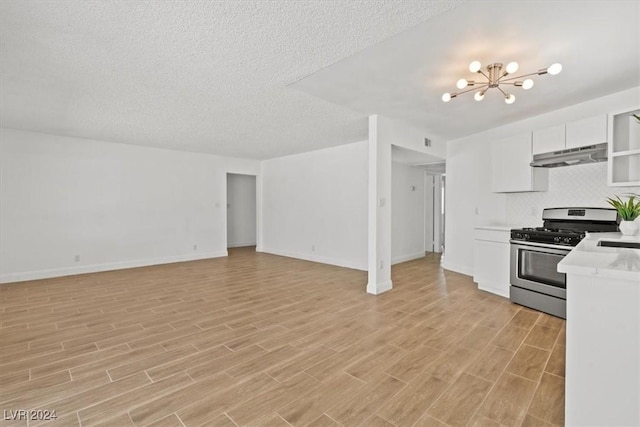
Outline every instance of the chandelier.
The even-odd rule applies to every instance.
[[[478,61],[472,61],[468,69],[473,73],[481,74],[488,81],[478,81],[463,79],[459,79],[456,85],[458,89],[471,88],[454,93],[446,93],[442,95],[442,101],[447,102],[459,95],[476,90],[474,97],[475,101],[482,101],[488,89],[495,88],[499,90],[504,97],[505,103],[510,104],[515,103],[516,96],[504,90],[500,85],[511,85],[515,87],[520,87],[525,90],[531,89],[534,85],[534,81],[528,77],[535,75],[541,75],[545,74],[556,75],[562,71],[562,64],[555,63],[547,68],[539,70],[536,72],[513,77],[509,77],[518,71],[518,62],[511,62],[503,69],[503,63],[492,63],[486,67],[487,73],[482,70],[482,64]]]

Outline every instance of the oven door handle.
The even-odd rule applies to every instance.
[[[551,253],[563,254],[567,254],[575,247],[571,246],[557,245],[542,243],[528,242],[524,242],[516,240],[510,240],[510,242],[513,246],[524,249],[531,248],[535,248],[544,249]]]

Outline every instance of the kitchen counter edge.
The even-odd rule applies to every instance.
[[[611,247],[602,247],[597,245],[599,240],[618,240],[640,242],[640,236],[623,239],[621,233],[588,233],[586,237],[567,255],[558,263],[558,271],[563,273],[595,276],[623,280],[636,280],[640,286],[640,249],[619,248]]]

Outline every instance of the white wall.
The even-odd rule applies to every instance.
[[[401,121],[395,120],[385,116],[378,115],[378,138],[385,143],[421,152],[444,159],[447,153],[447,148],[446,141],[436,136],[432,135],[426,130],[418,128]],[[432,144],[429,148],[424,145],[424,138],[431,138]]]
[[[369,115],[369,166],[369,190],[368,219],[369,223],[368,238],[368,277],[367,292],[377,295],[392,289],[391,271],[389,267],[392,263],[392,217],[390,207],[392,180],[391,161],[392,163],[391,146],[393,145],[426,154],[434,158],[443,159],[446,154],[445,142],[435,137],[431,147],[426,147],[424,139],[434,137],[426,131],[387,117],[376,115]]]
[[[392,230],[391,239],[391,258],[393,264],[419,258],[425,256],[425,185],[424,170],[400,163],[392,162],[392,187],[391,194],[392,198],[391,215]]]
[[[368,154],[367,141],[364,141],[321,150],[263,161],[262,166],[263,229],[261,251],[363,270],[367,269]]]
[[[227,247],[239,247],[256,245],[256,229],[257,219],[256,214],[257,210],[256,201],[256,177],[251,175],[227,174]]]
[[[489,149],[491,141],[509,136],[604,113],[635,108],[640,102],[640,88],[637,87],[569,107],[449,142],[447,146],[446,233],[445,255],[443,263],[445,268],[471,275],[473,271],[473,230],[476,225],[536,225],[517,222],[530,220],[517,206],[523,206],[531,212],[532,207],[536,209],[536,214],[529,217],[541,215],[541,209],[548,207],[547,203],[558,204],[563,196],[573,192],[589,192],[593,197],[582,198],[580,202],[592,204],[602,195],[580,184],[580,180],[569,180],[560,190],[551,188],[550,195],[532,196],[511,195],[491,193],[490,188],[491,171],[490,166]],[[601,174],[597,166],[591,171],[583,170],[600,176],[594,178],[599,182],[600,187],[606,184],[606,176]],[[579,173],[576,169],[587,166],[569,166],[566,172],[551,171],[551,175]],[[616,194],[625,193],[629,188],[619,188],[611,190]],[[508,209],[508,200],[512,208]],[[553,199],[559,195],[560,199]]]
[[[391,290],[393,285],[391,275],[392,256],[391,243],[392,230],[391,219],[392,153],[392,138],[385,137],[384,118],[377,115],[370,115],[368,125],[368,248],[367,293],[377,295]]]
[[[462,141],[454,141],[449,143],[447,157],[445,228],[445,246],[443,266],[448,269],[471,275],[473,271],[473,230],[476,225],[493,223],[497,224],[505,222],[505,194],[491,193],[490,157],[488,149],[488,139],[486,143],[477,143]]]
[[[190,153],[7,129],[0,129],[0,281],[5,282],[219,256],[226,255],[226,238],[225,209],[227,172],[255,174],[259,171],[259,162]]]

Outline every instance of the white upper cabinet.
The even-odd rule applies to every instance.
[[[548,169],[542,168],[533,168],[529,166],[532,160],[532,138],[531,133],[526,133],[495,141],[491,143],[492,192],[513,192],[548,191]]]
[[[560,125],[533,131],[533,154],[546,153],[565,149],[565,124]]]
[[[595,116],[567,123],[566,126],[566,148],[574,148],[607,142],[607,125],[608,119],[606,114]]]
[[[604,143],[608,142],[608,118],[606,114],[595,116],[582,119],[551,127],[533,131],[533,155],[538,154]]]

